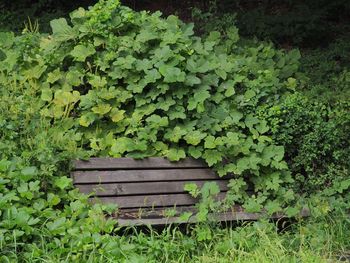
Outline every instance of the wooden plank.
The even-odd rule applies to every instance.
[[[177,169],[169,170],[165,169],[155,170],[128,170],[106,171],[76,171],[72,173],[73,178],[75,184],[100,183],[112,183],[135,182],[140,182],[147,181],[151,182],[160,181],[172,181],[195,180],[212,180],[229,179],[234,177],[232,176],[225,176],[221,178],[212,170],[208,168],[204,169]]]
[[[198,207],[191,205],[189,206],[180,206],[164,208],[160,207],[154,208],[130,208],[118,209],[118,213],[115,216],[116,218],[121,219],[130,219],[143,218],[141,219],[154,218],[167,217],[167,214],[170,210],[173,214],[174,212],[176,213],[172,216],[180,216],[185,212],[189,212],[195,215],[198,211]],[[238,205],[234,205],[229,211],[234,212],[242,212],[244,211],[242,207]]]
[[[262,218],[279,219],[288,217],[285,214],[281,213],[276,213],[270,216],[268,216],[265,212],[255,213],[249,213],[245,212],[242,208],[238,209],[237,208],[232,211],[217,213],[210,213],[208,217],[209,220],[219,222],[245,221],[254,221]],[[195,223],[199,221],[197,219],[194,213],[194,215],[190,217],[188,221],[184,221],[178,216],[173,217],[143,218],[117,218],[118,224],[125,227],[129,226],[148,225],[167,225],[172,224],[191,223]],[[310,216],[310,211],[304,208],[300,212],[298,216],[301,217],[306,217]]]
[[[172,212],[176,211],[177,212],[173,215],[175,216],[179,216],[185,212],[190,212],[194,214],[198,212],[198,210],[195,206],[191,205],[192,206],[184,206],[168,207],[162,208],[164,207],[150,208],[130,208],[118,209],[118,213],[114,216],[117,218],[127,219],[146,218],[153,218],[166,217],[168,211],[171,210]]]
[[[73,166],[75,170],[96,170],[125,169],[167,169],[190,168],[202,168],[207,167],[204,161],[196,160],[191,158],[187,158],[177,162],[171,162],[165,158],[155,157],[150,158],[146,158],[141,160],[136,160],[132,158],[91,158],[87,161],[83,160],[77,160],[73,162]]]
[[[121,218],[117,219],[119,225],[125,227],[129,226],[146,225],[167,225],[171,224],[192,223],[197,223],[198,221],[196,215],[192,215],[187,221],[182,220],[179,216],[174,217],[146,218],[125,219]],[[251,220],[249,221],[257,220],[261,218],[266,217],[266,214],[262,213],[257,213],[235,212],[225,212],[221,213],[215,213],[217,214],[212,213],[207,216],[210,221],[222,222],[239,221],[244,221]],[[277,214],[273,219],[283,218],[283,215]]]
[[[93,192],[97,196],[114,196],[137,195],[160,194],[183,193],[187,193],[184,189],[185,185],[190,183],[194,183],[198,185],[198,187],[202,187],[206,181],[182,181],[160,182],[122,183],[122,184],[115,183],[107,184],[93,184],[77,185],[81,193],[89,194]],[[214,180],[213,182],[217,183],[221,191],[228,191],[227,181],[221,180],[222,181]]]
[[[199,201],[192,197],[188,194],[163,194],[161,195],[126,196],[114,197],[101,197],[91,198],[92,203],[97,203],[99,202],[104,203],[112,203],[117,204],[119,208],[130,208],[153,207],[173,207],[179,205],[194,205]],[[218,199],[221,200],[225,197],[225,193],[218,194]]]

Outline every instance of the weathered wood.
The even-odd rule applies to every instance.
[[[171,162],[164,158],[153,157],[151,158],[146,158],[141,160],[137,160],[130,158],[92,158],[86,161],[84,160],[78,160],[73,162],[73,166],[75,170],[99,170],[134,169],[168,169],[191,168],[206,168],[207,166],[204,161],[201,161],[190,158],[187,158],[177,162]]]
[[[184,191],[184,186],[189,183],[196,183],[200,188],[206,181],[217,182],[221,191],[217,197],[218,200],[223,200],[228,189],[227,185],[229,181],[234,176],[228,176],[221,178],[203,162],[188,158],[176,163],[171,162],[163,158],[149,158],[141,160],[136,160],[129,158],[93,158],[88,161],[79,160],[74,162],[74,169],[72,175],[75,186],[79,188],[81,192],[89,194],[95,191],[90,198],[91,202],[114,203],[119,207],[118,213],[115,215],[120,225],[124,226],[147,225],[161,225],[177,223],[192,223],[197,222],[196,216],[191,216],[187,222],[182,221],[180,216],[184,212],[190,212],[196,215],[197,209],[195,204],[199,201]],[[267,217],[266,213],[246,213],[241,206],[233,206],[229,212],[210,214],[209,219],[217,221],[256,220],[262,217]],[[167,211],[175,209],[176,213],[171,218],[167,217]],[[286,216],[281,213],[278,213],[268,217],[271,218],[281,218]],[[309,215],[309,210],[302,210],[300,216],[304,217]]]
[[[180,216],[172,217],[147,218],[126,219],[122,218],[118,219],[119,225],[125,227],[129,226],[146,225],[166,225],[173,224],[190,223],[194,223],[198,222],[197,216],[193,215],[185,222]],[[212,213],[208,215],[208,220],[217,222],[236,221],[245,221],[249,220],[251,221],[259,219],[268,216],[264,213],[257,213],[235,212],[225,212],[221,213]],[[273,216],[269,216],[269,218],[274,219],[284,218],[284,215],[280,214],[277,214]]]
[[[135,196],[99,197],[90,199],[95,203],[97,202],[106,203],[112,203],[117,204],[121,208],[129,208],[152,207],[173,207],[177,205],[194,205],[199,201],[188,194],[162,194],[160,195],[149,195]],[[219,193],[218,196],[218,200],[222,200],[225,196],[225,193]]]
[[[181,216],[183,213],[188,212],[195,214],[198,212],[198,208],[196,206],[190,205],[191,206],[186,205],[188,206],[165,207],[145,208],[124,208],[118,209],[118,213],[117,214],[118,218],[128,219],[147,218],[154,218],[165,217],[169,217],[169,213],[171,210],[172,217]],[[230,211],[231,212],[244,212],[243,208],[241,206],[235,205],[230,209],[226,212]]]
[[[199,222],[195,214],[197,211],[197,209],[193,207],[177,207],[176,209],[181,212],[177,213],[176,216],[166,217],[164,211],[161,215],[159,209],[158,214],[153,214],[145,216],[141,213],[142,217],[137,217],[137,214],[135,217],[129,216],[124,216],[130,213],[127,209],[121,213],[125,213],[118,218],[118,223],[122,226],[152,225],[164,225],[173,224],[190,223],[194,223]],[[212,221],[220,222],[231,221],[252,221],[257,220],[263,218],[277,219],[288,218],[284,213],[275,213],[269,216],[266,212],[254,213],[249,213],[245,212],[241,206],[234,206],[230,211],[215,213],[210,213],[207,218]],[[194,213],[186,222],[180,217],[181,213],[186,211]],[[310,216],[310,211],[306,207],[299,212],[299,217],[306,217]]]
[[[91,171],[76,171],[72,173],[75,184],[106,183],[113,183],[136,182],[146,182],[169,181],[199,180],[212,180],[229,179],[234,177],[232,176],[228,176],[220,177],[212,170],[208,168],[204,169],[175,169],[145,170],[128,170],[106,171],[99,171],[95,170]]]
[[[80,192],[87,194],[94,192],[94,195],[99,196],[116,196],[135,195],[160,194],[183,193],[187,193],[184,189],[185,185],[190,183],[194,183],[201,187],[208,181],[172,181],[170,182],[149,182],[127,183],[95,184],[78,185]],[[213,182],[217,183],[221,191],[227,191],[227,181],[214,180]]]

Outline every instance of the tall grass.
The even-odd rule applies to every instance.
[[[222,263],[241,262],[245,263],[284,262],[311,262],[319,263],[339,262],[348,259],[350,248],[350,218],[334,215],[333,217],[310,219],[300,222],[293,223],[282,229],[276,223],[265,221],[253,222],[242,225],[236,224],[224,227],[216,225],[199,225],[182,228],[175,226],[170,226],[162,230],[158,230],[150,228],[142,229],[131,228],[118,233],[106,240],[105,246],[87,247],[85,252],[76,253],[72,247],[69,251],[59,246],[51,247],[52,241],[48,242],[43,234],[42,241],[33,246],[32,254],[22,254],[18,251],[14,250],[6,256],[0,257],[0,262],[136,262],[181,262]]]

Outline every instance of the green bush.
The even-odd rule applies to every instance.
[[[350,169],[350,144],[350,119],[349,114],[350,106],[348,102],[340,102],[332,105],[322,102],[315,101],[297,92],[296,94],[289,96],[281,103],[270,108],[267,107],[263,114],[271,125],[271,134],[274,141],[279,144],[285,147],[286,155],[285,157],[296,180],[296,188],[303,192],[310,194],[332,186],[334,182],[347,179]]]
[[[103,156],[144,158],[150,156],[165,156],[174,162],[188,156],[205,159],[210,166],[214,166],[221,176],[231,171],[248,183],[253,183],[260,196],[251,207],[254,211],[260,210],[265,200],[271,196],[285,196],[286,189],[280,186],[291,181],[287,165],[283,160],[284,149],[273,142],[270,137],[265,135],[269,129],[267,122],[256,117],[256,109],[266,103],[273,103],[286,92],[295,88],[296,82],[293,77],[298,67],[299,52],[295,51],[285,54],[269,45],[257,44],[247,46],[238,44],[237,29],[233,27],[227,31],[223,40],[219,32],[212,32],[204,39],[193,36],[193,25],[183,23],[173,16],[164,19],[160,18],[160,13],[135,12],[122,6],[116,1],[101,1],[88,11],[81,8],[72,13],[70,22],[62,18],[51,21],[53,34],[49,36],[38,36],[40,44],[28,49],[8,34],[7,45],[2,51],[5,55],[1,69],[11,75],[16,72],[24,82],[40,83],[41,100],[46,103],[40,113],[49,119],[71,121],[81,134],[84,147],[93,151],[94,155]],[[243,192],[236,196],[237,201],[242,201],[246,196]]]
[[[334,104],[340,101],[348,101],[350,98],[350,61],[349,56],[350,52],[349,37],[345,36],[338,39],[327,48],[320,48],[313,50],[308,50],[304,52],[301,61],[301,70],[305,75],[307,77],[306,84],[301,91],[309,97],[322,102]]]
[[[21,79],[20,75],[13,74],[10,76],[1,69],[0,78],[0,183],[0,262],[22,262],[26,259],[46,257],[45,252],[40,244],[46,239],[45,245],[48,250],[57,249],[63,254],[71,253],[71,258],[78,260],[81,256],[81,252],[93,245],[102,249],[112,241],[109,235],[115,227],[115,221],[104,218],[104,214],[112,209],[98,204],[92,208],[87,201],[88,197],[79,194],[77,190],[72,188],[72,181],[69,177],[69,163],[72,158],[82,158],[88,154],[79,149],[80,135],[72,127],[68,120],[52,121],[43,118],[40,113],[44,106],[39,96],[41,87],[40,83]],[[23,57],[29,59],[31,51],[35,52],[38,39],[37,35],[27,34],[16,39],[19,46],[17,52],[23,51]],[[7,45],[3,40],[2,46]]]

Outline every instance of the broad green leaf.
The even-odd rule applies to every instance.
[[[75,20],[78,21],[80,19],[84,18],[85,16],[86,18],[86,13],[87,13],[85,9],[81,7],[80,7],[71,13],[70,12],[70,17],[74,22]]]
[[[186,130],[185,130],[178,126],[177,126],[173,129],[168,129],[164,136],[164,138],[172,142],[178,143],[181,138],[186,134]]]
[[[265,120],[261,120],[263,121],[260,121],[258,125],[255,126],[256,130],[261,134],[262,134],[266,133],[269,129],[269,128],[266,121]]]
[[[6,50],[5,55],[5,59],[1,61],[0,66],[0,70],[9,71],[13,69],[17,63],[18,59],[19,59],[20,55],[18,52],[10,50]],[[0,53],[1,57],[2,56],[1,53]],[[2,59],[4,58],[0,58]],[[0,51],[1,52],[1,49]]]
[[[48,203],[50,206],[54,206],[60,203],[61,199],[58,195],[52,193],[48,193],[47,199]]]
[[[206,137],[206,134],[196,130],[197,131],[192,131],[186,134],[186,136],[184,138],[188,144],[194,145],[198,145],[201,141],[203,139]]]
[[[185,81],[185,76],[186,76],[185,72],[181,71],[182,70],[178,68],[173,66],[165,65],[165,64],[159,67],[159,71],[164,78],[164,80],[166,83],[183,82]]]
[[[283,211],[282,210],[282,209],[278,201],[268,201],[266,205],[265,204],[265,208],[268,214],[271,215],[275,213]]]
[[[200,194],[200,190],[197,185],[198,184],[192,183],[187,183],[186,185],[185,183],[184,189],[186,192],[190,192],[188,193],[195,198]]]
[[[160,80],[161,76],[157,69],[150,69],[152,70],[148,70],[145,72],[146,74],[144,78],[145,82],[148,83],[155,83],[159,78]]]
[[[85,76],[82,73],[77,70],[70,70],[66,75],[66,80],[70,85],[75,86],[79,86],[81,84],[83,76]]]
[[[242,174],[242,173],[250,168],[250,161],[248,157],[244,157],[240,159],[237,162],[236,169],[235,173],[238,174]]]
[[[297,216],[300,212],[300,209],[299,208],[290,206],[291,207],[286,208],[285,211],[286,216],[290,218],[293,217]]]
[[[79,119],[79,124],[84,127],[88,127],[89,126],[95,121],[96,117],[96,115],[92,113],[86,113],[88,114],[83,114]]]
[[[144,60],[136,60],[136,65],[135,65],[137,70],[140,71],[144,71],[145,73],[154,66],[153,65],[153,64],[151,60],[147,59],[142,59]]]
[[[206,99],[210,98],[210,94],[208,90],[211,87],[206,86],[202,86],[202,87],[196,90],[194,96],[189,99],[188,101],[188,105],[187,109],[190,110],[192,110],[198,107],[198,105],[203,104]]]
[[[215,197],[216,195],[220,193],[220,189],[217,183],[215,182],[205,182],[203,186],[200,191],[203,199],[204,198]]]
[[[15,40],[15,37],[13,32],[0,32],[0,47],[7,48],[11,47]]]
[[[52,100],[53,96],[52,90],[48,88],[44,89],[43,88],[41,95],[41,99],[44,101],[48,101],[48,102]]]
[[[170,148],[167,154],[167,158],[171,161],[178,161],[186,157],[185,151],[182,149],[175,148],[171,148],[171,150]]]
[[[23,72],[24,76],[28,79],[39,79],[43,73],[44,73],[47,68],[47,66],[43,64],[39,63],[41,64],[39,64],[28,69]]]
[[[228,132],[226,136],[227,136],[227,140],[226,138],[228,144],[233,146],[238,145],[239,145],[240,141],[239,143],[240,134],[239,133],[229,132]]]
[[[121,137],[116,139],[111,148],[111,152],[114,154],[123,154],[128,151],[133,151],[134,149],[134,143],[132,139],[125,137]]]
[[[8,171],[6,170],[10,167],[11,163],[11,162],[5,159],[1,159],[0,162],[0,172],[3,172]]]
[[[62,79],[62,75],[63,75],[59,69],[55,69],[55,70],[49,73],[48,72],[47,82],[52,84],[53,83],[54,83],[60,79],[61,77]]]
[[[119,110],[114,108],[114,110],[113,108],[110,114],[110,116],[113,122],[118,122],[124,119],[124,117],[125,111],[123,110]]]
[[[25,181],[26,182],[34,178],[38,173],[38,172],[37,168],[33,166],[28,166],[30,167],[26,167],[21,170],[21,177],[20,175],[21,180]]]
[[[77,37],[77,33],[73,28],[69,26],[65,18],[58,18],[60,19],[55,19],[50,22],[50,25],[52,29],[54,40],[57,41],[62,42],[67,41],[73,39]]]
[[[108,104],[100,104],[92,108],[92,111],[97,114],[101,115],[105,115],[106,114],[110,111],[112,107]]]
[[[245,120],[245,123],[248,128],[252,129],[254,125],[258,124],[259,123],[259,119],[256,119],[258,118],[251,116],[253,115],[248,115]]]
[[[67,187],[71,185],[72,181],[72,179],[65,176],[61,176],[63,177],[58,178],[54,181],[54,185],[61,189],[62,190],[66,189]]]
[[[279,188],[281,183],[283,183],[283,182],[280,177],[281,177],[281,173],[277,172],[274,172],[265,178],[266,184],[266,189],[268,190],[272,190],[277,191]]]
[[[284,147],[282,146],[275,146],[274,149],[275,157],[274,155],[274,160],[277,161],[282,161],[284,157],[285,151],[284,152]]]
[[[187,74],[186,77],[185,84],[191,86],[197,85],[201,83],[201,79],[196,76],[197,75],[191,74]]]
[[[244,95],[245,100],[248,101],[252,99],[256,94],[256,92],[254,90],[250,89],[246,91]]]
[[[203,149],[199,147],[190,146],[188,150],[189,154],[194,158],[197,159],[201,157],[202,155],[202,153]]]
[[[179,217],[180,221],[185,222],[186,222],[190,219],[193,214],[192,212],[186,212],[182,213]]]
[[[76,61],[83,62],[87,59],[86,58],[96,53],[94,46],[90,44],[86,46],[84,45],[79,45],[75,46],[73,50],[69,53],[75,58]]]
[[[249,198],[249,200],[244,203],[243,208],[244,208],[246,212],[250,213],[254,213],[261,212],[261,211],[263,207],[259,201],[255,198]]]
[[[161,117],[158,115],[154,114],[152,115],[146,119],[147,122],[152,124],[153,126],[158,127],[164,127],[168,126],[169,122],[168,123],[168,118],[166,117]]]
[[[76,103],[80,98],[80,93],[77,91],[70,92],[61,90],[59,90],[55,92],[54,99],[54,103],[59,106],[65,106],[72,103]]]
[[[222,155],[219,151],[215,150],[205,150],[203,155],[202,156],[210,167],[219,162],[222,161]]]
[[[243,118],[243,114],[241,112],[237,111],[232,111],[230,112],[230,116],[232,119],[233,123],[239,123],[239,121]]]
[[[204,147],[208,149],[212,149],[216,148],[216,146],[215,137],[210,135],[205,138],[205,142]]]
[[[57,233],[62,233],[62,231],[64,231],[66,225],[67,225],[66,221],[68,220],[64,217],[62,217],[57,219],[52,222],[48,222],[46,225],[46,226],[49,230],[59,232]]]
[[[106,86],[107,85],[107,81],[105,77],[97,76],[95,75],[91,75],[89,79],[89,83],[95,88],[102,88]]]

